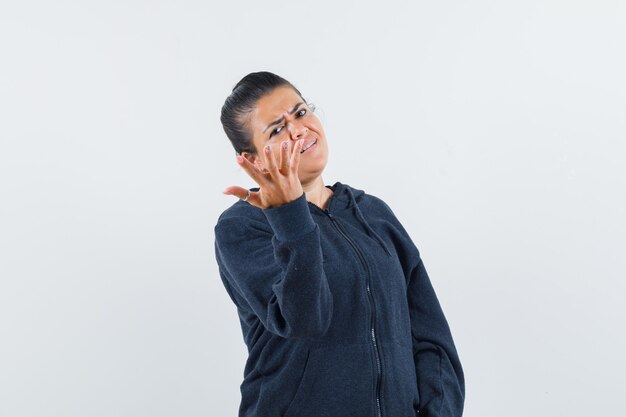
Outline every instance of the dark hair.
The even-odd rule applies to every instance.
[[[291,87],[300,97],[303,101],[309,105],[300,92],[295,86],[285,79],[273,73],[265,71],[250,73],[241,79],[234,87],[231,93],[226,99],[224,105],[222,106],[220,119],[225,132],[238,155],[245,151],[253,154],[257,152],[252,140],[252,134],[249,128],[247,119],[249,115],[255,108],[257,101],[266,94],[271,93],[276,87]]]

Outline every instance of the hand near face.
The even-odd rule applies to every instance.
[[[259,186],[259,191],[250,191],[249,203],[263,209],[275,207],[291,202],[303,195],[303,189],[298,174],[298,168],[304,139],[299,139],[292,147],[291,140],[282,141],[281,145],[278,162],[269,144],[263,149],[262,153],[267,172],[263,172],[247,159],[241,156],[237,156],[237,162]],[[241,199],[245,198],[248,189],[237,186],[230,186],[223,190],[223,194],[234,195]]]

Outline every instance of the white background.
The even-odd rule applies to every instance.
[[[626,2],[598,0],[308,2],[112,1],[0,1],[0,415],[8,417],[236,416],[246,351],[236,311],[220,281],[213,251],[213,227],[219,214],[237,198],[220,193],[227,185],[257,186],[235,163],[235,154],[219,123],[220,108],[236,82],[249,72],[269,70],[289,79],[317,108],[330,144],[329,162],[323,176],[327,185],[339,180],[385,199],[406,227],[421,252],[450,325],[466,376],[465,417],[570,416],[624,416],[626,247]]]

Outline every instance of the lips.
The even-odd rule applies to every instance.
[[[300,152],[301,154],[308,150],[308,149],[316,144],[317,140],[317,138],[313,140],[308,142],[308,143],[303,146],[303,150]],[[306,147],[308,146],[309,148]]]

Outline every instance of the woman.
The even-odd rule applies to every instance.
[[[379,198],[340,182],[325,186],[322,176],[328,157],[327,137],[311,106],[290,82],[270,72],[249,73],[236,85],[222,108],[221,122],[237,153],[237,162],[259,186],[249,189],[230,185],[223,192],[240,198],[221,214],[215,227],[215,252],[221,279],[237,309],[249,355],[244,369],[239,416],[272,417],[416,417],[461,417],[465,396],[463,371],[448,324],[416,247],[388,205]]]

